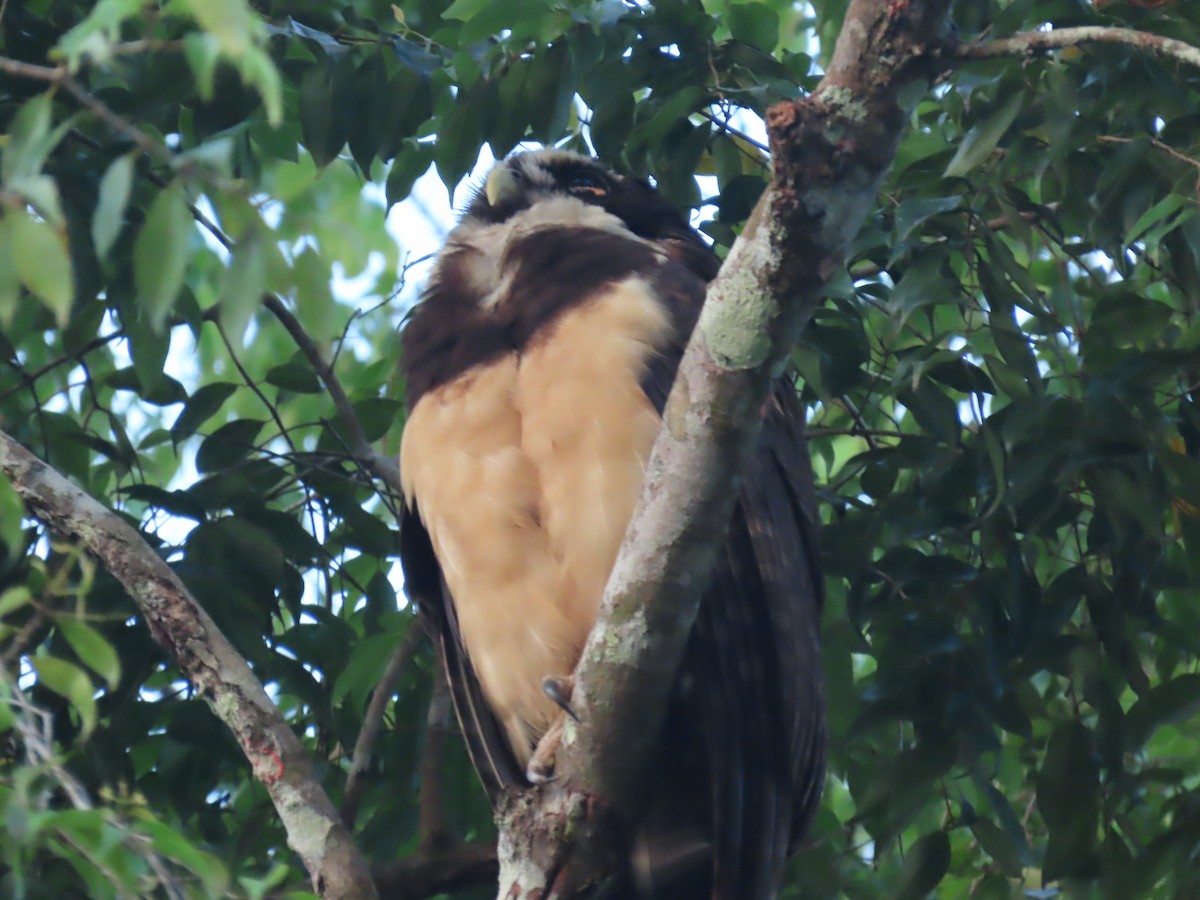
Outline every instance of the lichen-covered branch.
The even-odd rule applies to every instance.
[[[1143,49],[1200,68],[1200,49],[1177,39],[1134,29],[1100,26],[1080,26],[1024,33],[974,44],[961,44],[947,49],[946,56],[961,59],[986,59],[1017,55],[1029,55],[1095,43],[1122,44]]]
[[[569,729],[555,767],[564,780],[501,812],[501,896],[529,896],[532,890],[565,897],[611,863],[611,843],[578,836],[626,819],[639,807],[643,774],[657,731],[646,723],[661,720],[692,621],[733,510],[738,474],[753,451],[763,402],[819,301],[826,282],[844,268],[846,249],[875,200],[906,122],[897,100],[900,89],[914,79],[930,77],[930,61],[949,39],[948,0],[898,2],[852,0],[825,79],[811,97],[776,105],[767,114],[774,178],[709,290],[703,314],[680,366],[648,468],[644,489],[608,584],[601,612],[577,670],[573,704],[581,722]]]
[[[162,645],[213,711],[234,734],[257,779],[264,785],[288,833],[288,842],[306,865],[316,891],[329,900],[368,900],[376,895],[371,875],[330,800],[317,781],[306,750],[279,713],[250,668],[191,595],[180,579],[129,525],[0,430],[0,472],[10,480],[32,514],[59,533],[77,538],[126,589],[138,606],[155,640]]]

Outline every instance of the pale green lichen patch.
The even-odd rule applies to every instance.
[[[767,359],[771,346],[769,327],[779,313],[778,304],[765,290],[759,276],[769,270],[771,248],[765,228],[750,241],[735,250],[725,267],[731,273],[716,283],[702,311],[699,326],[713,360],[725,370],[743,370],[758,367]]]
[[[300,793],[281,785],[279,791],[280,795],[277,805],[281,809],[286,808],[289,812],[287,823],[289,845],[306,861],[320,859],[327,843],[329,833],[334,825],[328,818],[313,810]]]
[[[578,734],[576,722],[570,716],[566,716],[564,720],[564,726],[561,744],[565,747],[573,745],[577,738]]]
[[[822,93],[822,98],[829,106],[837,109],[840,114],[853,121],[860,122],[865,121],[867,117],[867,110],[864,104],[855,96],[854,92],[843,86],[832,86],[826,88]]]
[[[677,440],[682,439],[686,433],[686,415],[691,403],[691,394],[686,372],[681,368],[677,375],[676,382],[672,388],[664,413],[664,423],[670,434]]]
[[[640,653],[640,649],[646,640],[647,623],[644,611],[640,607],[631,611],[627,617],[611,619],[602,637],[601,650],[601,657],[606,664],[625,665],[635,665]]]

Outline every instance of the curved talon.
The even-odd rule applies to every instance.
[[[526,777],[532,784],[543,784],[554,780],[555,764],[555,757],[562,740],[565,718],[558,716],[538,743],[526,767]]]
[[[545,676],[542,680],[542,688],[544,693],[565,713],[574,721],[578,722],[579,718],[570,705],[570,700],[574,687],[574,676]]]

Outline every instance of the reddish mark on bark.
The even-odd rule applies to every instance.
[[[787,129],[793,124],[796,118],[796,111],[793,103],[785,101],[774,105],[768,109],[766,117],[768,128],[775,131]]]
[[[894,17],[906,11],[910,4],[910,0],[889,0],[887,7],[888,16]]]
[[[271,786],[278,782],[284,774],[284,763],[272,743],[264,741],[260,743],[247,743],[247,749],[253,756],[253,766],[256,775],[264,785]]]

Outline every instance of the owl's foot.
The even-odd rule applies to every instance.
[[[543,692],[563,711],[555,719],[539,741],[527,766],[526,775],[530,782],[538,785],[553,780],[555,768],[555,758],[562,741],[567,718],[578,722],[578,717],[570,705],[570,700],[574,687],[574,676],[546,676],[542,681]]]
[[[579,721],[579,718],[570,705],[570,701],[574,688],[575,679],[573,675],[565,676],[547,676],[542,679],[542,687],[545,694],[565,713],[574,721]]]
[[[556,755],[562,741],[565,725],[566,713],[557,716],[539,741],[527,765],[526,776],[532,784],[544,784],[554,779]]]

